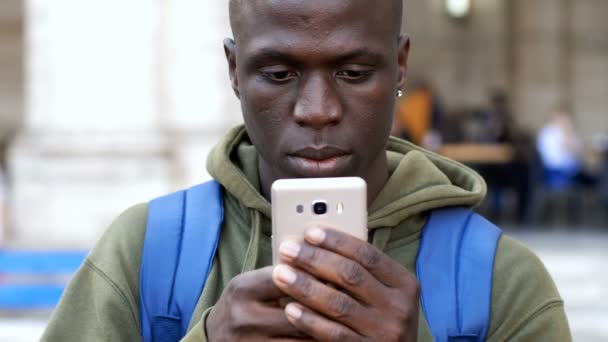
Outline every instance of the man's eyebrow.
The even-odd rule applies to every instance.
[[[297,64],[301,63],[301,58],[298,58],[297,54],[293,54],[269,47],[264,47],[252,53],[250,60],[254,63],[267,60],[278,61],[283,61],[290,64]],[[339,64],[353,59],[365,57],[377,62],[382,61],[384,58],[382,54],[365,47],[360,48],[343,53],[339,53],[332,57],[331,58],[332,62]]]
[[[262,61],[269,60],[276,61],[274,60],[282,61],[286,62],[290,64],[294,64],[297,62],[297,58],[292,55],[270,47],[266,47],[258,50],[252,53],[251,57],[249,59],[254,63]]]
[[[343,62],[361,57],[370,58],[375,61],[380,61],[384,58],[382,54],[365,47],[357,49],[336,56],[336,61]]]

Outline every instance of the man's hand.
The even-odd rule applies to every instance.
[[[344,233],[329,229],[313,228],[306,233],[306,242],[302,243],[290,241],[282,244],[280,250],[281,258],[289,265],[279,265],[274,269],[273,278],[275,284],[295,301],[286,306],[285,311],[288,320],[301,331],[320,341],[416,341],[417,335],[420,288],[416,278],[401,265],[370,244]]]
[[[277,304],[286,295],[274,285],[272,278],[272,266],[262,269],[242,274],[236,277],[229,283],[207,318],[206,325],[207,334],[210,341],[283,341],[300,340],[304,335],[287,320],[282,307]]]

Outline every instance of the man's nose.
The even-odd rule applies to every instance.
[[[343,116],[341,103],[337,93],[332,83],[333,79],[327,79],[322,75],[314,75],[305,80],[300,89],[294,111],[294,117],[297,123],[302,126],[308,126],[318,130],[328,126],[336,125],[341,121]]]

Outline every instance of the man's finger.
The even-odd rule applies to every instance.
[[[306,231],[305,238],[310,244],[315,245],[334,252],[357,262],[367,270],[378,280],[387,286],[396,288],[404,286],[403,279],[409,279],[411,275],[403,266],[389,257],[377,248],[370,244],[349,234],[329,228],[314,227]]]
[[[274,283],[272,277],[273,267],[269,266],[261,269],[241,274],[234,278],[229,284],[227,289],[232,297],[238,299],[238,298],[255,299],[259,301],[276,301],[286,296]]]
[[[280,288],[297,302],[329,318],[355,330],[361,327],[376,323],[375,318],[366,312],[364,306],[347,294],[320,282],[316,279],[305,272],[297,270],[287,265],[280,265],[275,268],[274,276],[274,280]]]
[[[328,319],[309,309],[304,306],[297,303],[290,303],[285,309],[285,313],[289,321],[300,330],[304,332],[318,341],[334,341],[338,342],[349,341],[358,341],[364,339],[351,329],[343,325]]]
[[[386,286],[373,276],[361,265],[355,261],[331,251],[305,243],[293,241],[286,241],[280,247],[279,251],[282,259],[295,267],[306,271],[321,281],[326,281],[339,287],[345,290],[356,298],[361,302],[368,304],[384,300],[392,300],[392,298],[381,298],[376,295],[385,292],[381,290]]]
[[[258,333],[261,333],[267,336],[278,337],[301,338],[307,338],[307,335],[298,330],[295,326],[288,321],[284,313],[283,308],[276,306],[271,306],[258,303],[256,308],[252,310],[255,313],[242,318],[250,321],[251,326],[255,326]]]

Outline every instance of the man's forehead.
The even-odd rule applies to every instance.
[[[305,45],[297,44],[285,44],[273,41],[260,44],[248,44],[242,51],[246,57],[242,60],[247,62],[250,66],[255,67],[259,64],[274,63],[278,61],[300,65],[321,63],[334,65],[349,62],[359,61],[367,63],[381,64],[387,61],[387,54],[390,54],[393,50],[367,44],[361,44],[358,42],[351,42],[344,44],[329,44],[311,49]]]
[[[251,8],[258,13],[262,13],[279,17],[288,16],[298,16],[305,18],[314,19],[315,16],[326,15],[339,15],[351,12],[361,7],[365,8],[372,7],[369,2],[362,0],[309,0],[305,1],[299,0],[253,0],[251,3]]]
[[[319,14],[325,12],[330,12],[339,13],[360,6],[364,6],[364,8],[371,8],[376,7],[373,1],[365,0],[231,0],[231,10],[242,11],[251,13],[281,15],[295,15],[299,14],[304,15],[308,13],[315,14]]]
[[[355,23],[363,21],[370,23],[374,22],[379,26],[385,25],[387,32],[399,33],[401,19],[401,0],[383,0],[379,1],[361,0],[232,0],[230,7],[231,22],[234,35],[237,41],[240,35],[256,34],[252,31],[260,31],[267,29],[279,30],[293,28],[312,30],[322,28],[326,30],[331,30],[335,27],[349,23]],[[398,15],[395,10],[399,10]]]

